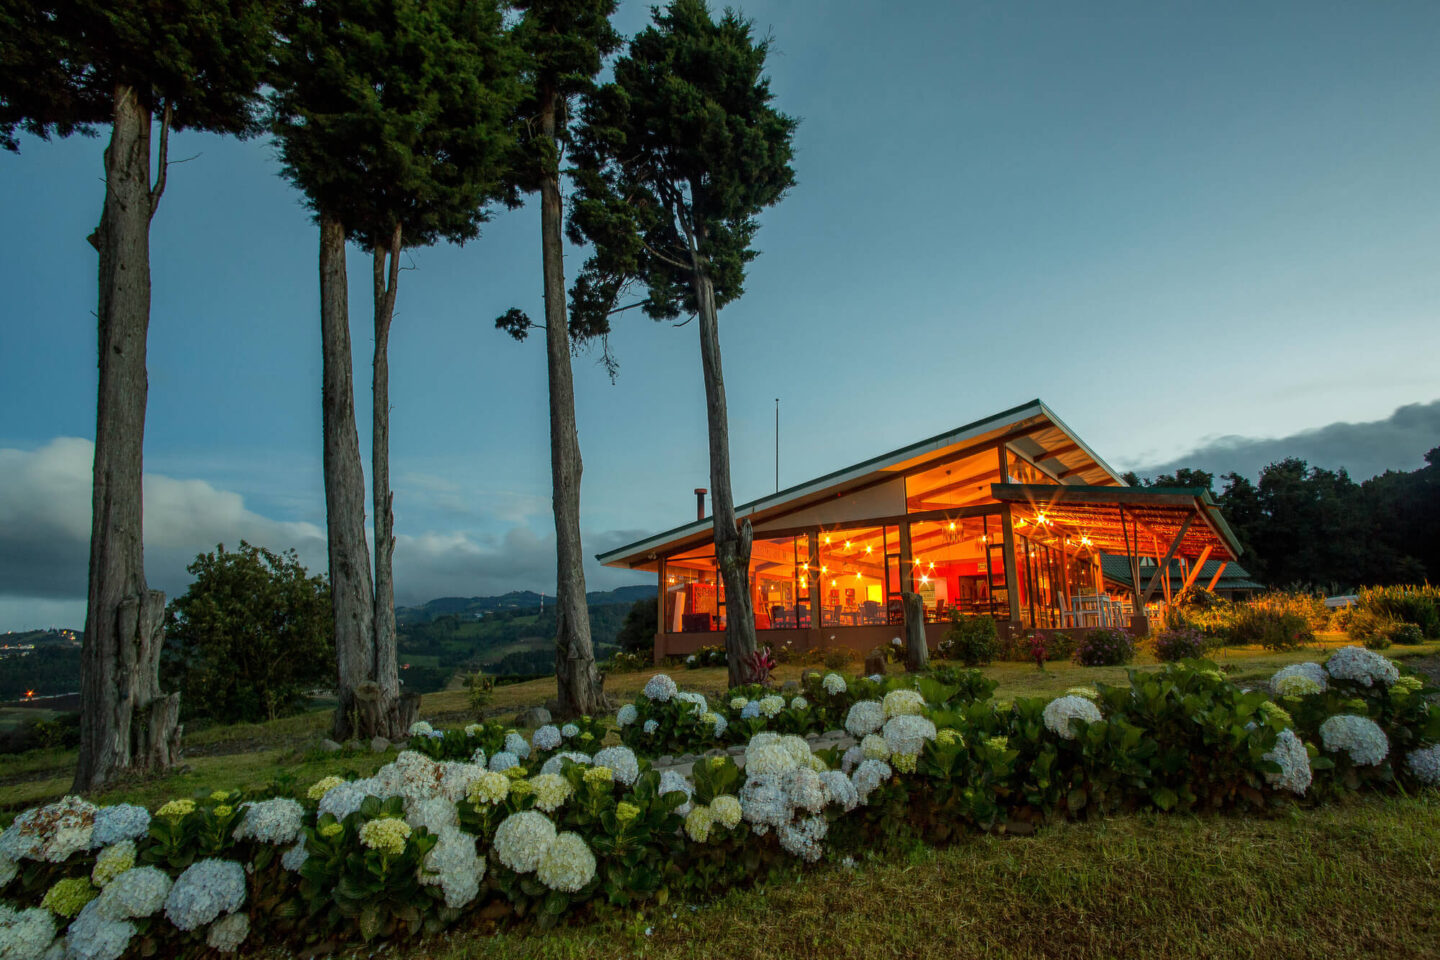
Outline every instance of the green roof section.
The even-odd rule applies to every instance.
[[[1264,590],[1265,586],[1253,580],[1247,570],[1235,561],[1229,561],[1216,584],[1216,590]],[[1124,556],[1102,553],[1101,564],[1104,577],[1133,590],[1129,558]],[[1200,569],[1194,583],[1207,586],[1220,566],[1220,561],[1208,560]],[[1169,574],[1172,585],[1177,587],[1183,583],[1179,560],[1171,560]],[[1154,575],[1154,563],[1141,565],[1141,582]]]

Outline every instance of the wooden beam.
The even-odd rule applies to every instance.
[[[1213,592],[1217,583],[1229,563],[1223,560],[1219,565],[1216,571],[1209,582],[1206,590]]]
[[[1160,565],[1145,591],[1141,606],[1148,602],[1156,587],[1160,582],[1160,577],[1165,576],[1168,584],[1168,566],[1194,519],[1193,515],[1187,517],[1171,543]]]
[[[1011,512],[1008,504],[1001,513],[1003,536],[1002,552],[1005,572],[1009,618],[1013,623],[1020,620],[1018,583],[1015,542]],[[1001,456],[1003,461],[1004,454],[1002,449]]]
[[[1182,595],[1192,587],[1201,569],[1212,551],[1212,545],[1207,545],[1202,551],[1200,555],[1194,562],[1193,566],[1183,584],[1181,592]]]

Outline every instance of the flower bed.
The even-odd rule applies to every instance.
[[[270,947],[321,951],[347,940],[399,939],[435,931],[475,914],[500,923],[526,917],[543,925],[608,909],[703,897],[898,838],[942,843],[968,831],[1006,829],[1133,809],[1258,809],[1365,788],[1411,790],[1440,783],[1440,714],[1422,680],[1364,648],[1344,648],[1322,663],[1285,668],[1262,690],[1241,690],[1208,661],[1185,661],[1149,674],[1131,671],[1129,687],[1078,688],[1053,701],[1021,699],[1009,704],[960,696],[958,684],[816,678],[828,697],[849,697],[841,723],[860,743],[848,749],[815,750],[800,736],[766,729],[747,737],[742,766],[725,754],[698,759],[689,777],[656,769],[628,746],[570,749],[600,725],[538,729],[530,740],[486,724],[452,735],[417,725],[412,748],[365,780],[322,779],[297,799],[220,793],[169,801],[154,813],[128,804],[98,808],[76,797],[24,812],[0,837],[0,953],[7,958],[174,956]],[[699,704],[659,675],[642,699],[690,715]],[[435,756],[466,747],[473,751],[461,760]]]

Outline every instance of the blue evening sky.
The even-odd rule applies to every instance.
[[[781,483],[789,485],[1039,395],[1117,468],[1171,462],[1215,435],[1281,436],[1339,421],[1379,420],[1402,404],[1436,399],[1440,342],[1440,5],[1432,3],[911,3],[775,1],[742,8],[775,38],[769,72],[779,108],[800,118],[793,194],[765,215],[744,298],[721,313],[736,494],[741,501],[773,489],[773,398],[782,397]],[[184,587],[183,559],[216,540],[263,537],[323,570],[316,231],[293,189],[280,179],[270,144],[177,134],[168,189],[154,223],[146,471],[164,478],[149,488],[151,579],[170,592]],[[513,343],[492,325],[510,305],[541,313],[538,211],[502,212],[475,243],[414,251],[402,279],[391,350],[392,448],[400,601],[553,585],[543,346]],[[57,438],[93,438],[95,254],[85,241],[101,207],[101,139],[72,138],[0,158],[0,281],[0,532],[13,562],[0,565],[0,629],[83,619],[86,447]],[[613,386],[590,355],[575,361],[584,463],[583,524],[594,550],[693,517],[693,487],[709,485],[697,329],[656,324],[634,312],[621,315],[611,344],[623,366]],[[362,448],[369,425],[369,260],[353,253],[351,305]],[[618,22],[628,35],[646,21],[646,7],[626,3]],[[634,581],[596,572],[592,587]],[[1423,448],[1393,466],[1418,466]]]

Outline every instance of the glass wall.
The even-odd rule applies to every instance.
[[[898,527],[875,526],[823,530],[819,536],[819,557],[818,598],[821,627],[882,625],[888,622],[888,596],[886,571],[887,545],[893,543],[898,552]]]
[[[713,543],[701,548],[670,557],[665,561],[666,593],[664,629],[667,633],[720,631],[724,626],[724,602],[723,589],[715,563]]]
[[[754,595],[754,613],[757,630],[808,628],[811,624],[809,577],[809,535],[753,540],[749,572],[751,588]]]
[[[1002,613],[995,608],[1003,594],[997,597],[997,589],[1004,586],[1003,554],[997,549],[991,549],[992,543],[998,545],[1004,535],[998,517],[983,516],[942,520],[912,522],[910,526],[911,576],[914,590],[922,597],[927,622],[947,622],[953,610],[963,615]]]

